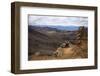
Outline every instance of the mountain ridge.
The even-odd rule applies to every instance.
[[[33,29],[37,28],[35,27],[39,28],[43,28],[48,29],[46,28],[54,30],[58,30],[61,31],[59,30],[68,31],[73,31],[78,30],[80,26],[68,25],[70,26],[60,26],[54,25],[56,26],[52,25],[54,26],[50,25],[52,26],[48,25],[40,25],[42,26],[38,25],[28,25],[36,28]]]

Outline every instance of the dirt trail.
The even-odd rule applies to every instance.
[[[61,59],[71,59],[82,58],[86,58],[87,56],[87,52],[85,51],[83,51],[79,48],[81,47],[75,46],[71,46],[73,47],[66,47],[68,48],[64,47],[66,48],[62,48],[59,50],[63,52],[63,55],[61,56],[56,56],[50,55],[52,56],[44,55],[39,55],[37,56],[33,54],[34,55],[31,55],[29,60],[48,60]]]
[[[61,48],[63,49],[59,50],[63,52],[63,55],[59,57],[56,58],[66,59],[75,58],[76,58],[78,57],[73,55],[75,55],[75,51],[74,50],[73,51],[74,47],[69,47],[65,48]]]
[[[64,55],[68,56],[66,55],[72,55],[73,53],[72,48],[68,47],[70,48],[63,48],[62,50],[64,54]]]
[[[72,48],[63,48],[62,50],[64,54],[62,54],[64,55],[60,57],[50,56],[45,55],[43,56],[39,56],[31,55],[31,59],[29,60],[45,60],[52,59],[50,60],[57,59],[67,59],[72,58],[72,56],[74,52],[73,53]]]

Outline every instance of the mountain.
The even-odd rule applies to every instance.
[[[29,25],[30,28],[35,30],[38,31],[61,31],[59,29],[49,26],[40,26],[36,25],[38,26],[34,25],[36,26]]]
[[[55,39],[53,39],[46,35],[38,31],[34,30],[33,26],[28,26],[28,44],[29,48],[28,46],[29,54],[35,53],[37,51],[44,50],[44,53],[46,49],[47,51],[49,48],[49,52],[51,50],[54,50],[54,46],[57,45],[55,43]]]
[[[79,28],[79,26],[51,26],[49,27],[55,28],[59,30],[72,31],[78,30]]]
[[[78,32],[75,30],[79,28],[75,26],[76,27],[71,26],[67,27],[69,26],[49,26],[51,27],[47,26],[49,27],[45,26],[46,27],[42,26],[43,27],[37,26],[30,26],[29,24],[28,29],[28,46],[29,54],[33,54],[38,51],[41,51],[42,49],[42,52],[46,52],[44,51],[49,52],[55,51],[57,47],[59,47],[60,44],[67,40],[75,40],[76,38],[76,34],[74,33]],[[74,31],[69,31],[69,30],[73,30]]]
[[[62,30],[60,31],[74,31],[79,29],[79,26],[69,25],[65,26],[57,25],[28,25],[31,26],[35,29],[37,29],[37,27],[39,31],[39,29],[42,30],[40,29],[43,28],[45,29],[43,30],[48,30],[52,31],[53,30],[58,31]],[[38,28],[40,27],[41,27],[41,28]]]

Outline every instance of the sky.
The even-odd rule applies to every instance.
[[[73,16],[51,16],[37,15],[29,15],[28,18],[28,25],[34,25],[32,26],[36,25],[39,26],[37,25],[41,26],[39,25],[50,26],[48,25],[53,26],[57,26],[55,25],[60,26],[71,26],[69,25],[74,26],[88,26],[88,17],[81,17],[75,16],[77,17]]]

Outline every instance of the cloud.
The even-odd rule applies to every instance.
[[[67,26],[71,25],[76,26],[88,26],[88,17],[76,17],[72,16],[74,17],[70,16],[63,17],[59,16],[44,16],[40,15],[42,16],[38,15],[29,15],[28,20],[28,24],[31,25],[46,25],[44,26],[48,25],[53,26],[57,25],[60,26],[58,25],[63,26]]]

